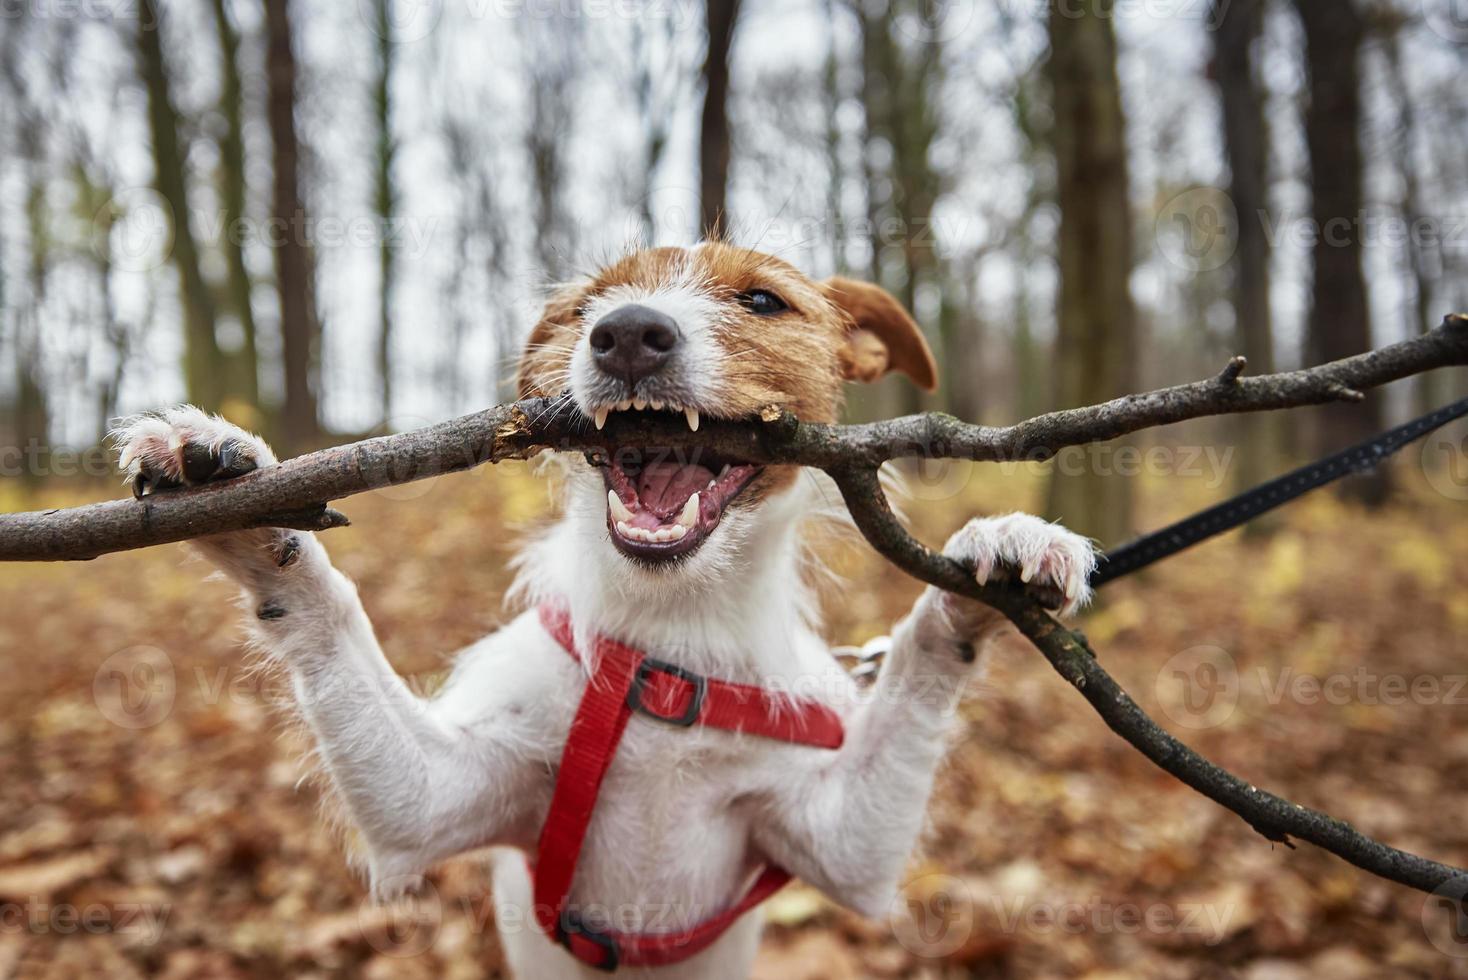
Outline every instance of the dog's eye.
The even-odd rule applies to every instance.
[[[756,315],[766,316],[778,314],[789,309],[788,304],[776,294],[767,290],[757,289],[739,295],[739,299],[742,305]]]

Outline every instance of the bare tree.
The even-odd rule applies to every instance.
[[[180,133],[180,119],[172,96],[169,68],[163,49],[163,27],[156,0],[142,0],[141,13],[137,20],[136,42],[139,71],[147,92],[147,104],[154,162],[154,188],[171,211],[173,238],[171,258],[179,277],[184,320],[186,390],[189,399],[200,406],[218,408],[225,393],[226,372],[223,355],[217,341],[215,299],[202,271],[200,249],[191,227],[191,210],[186,167],[187,150]]]
[[[251,303],[252,283],[245,258],[245,242],[240,232],[245,216],[247,184],[243,116],[243,88],[239,64],[240,36],[231,20],[226,0],[210,0],[218,46],[221,84],[217,107],[225,128],[218,138],[219,160],[217,178],[224,230],[220,246],[224,254],[228,275],[228,307],[240,324],[243,342],[238,356],[231,358],[229,390],[256,410],[260,409],[257,327]]]
[[[1411,22],[1398,10],[1385,4],[1373,9],[1372,25],[1379,38],[1385,67],[1384,78],[1399,121],[1390,156],[1395,160],[1401,188],[1397,208],[1409,231],[1403,248],[1405,269],[1411,288],[1408,300],[1410,321],[1419,333],[1433,328],[1430,311],[1435,289],[1442,276],[1443,262],[1439,241],[1418,231],[1427,225],[1426,215],[1427,204],[1421,177],[1417,151],[1418,143],[1425,135],[1403,63],[1403,32]],[[1444,371],[1415,378],[1418,406],[1424,413],[1436,407],[1446,395]]]
[[[1360,224],[1364,211],[1359,60],[1364,36],[1364,21],[1353,0],[1293,0],[1304,30],[1309,99],[1305,112],[1305,133],[1310,165],[1314,232],[1312,301],[1306,343],[1308,360],[1328,360],[1367,350],[1372,343]],[[1382,426],[1383,409],[1380,394],[1373,394],[1357,405],[1329,406],[1316,410],[1314,434],[1315,451],[1324,453],[1367,439]],[[1381,504],[1390,490],[1386,470],[1353,479],[1343,488],[1366,503]]]
[[[393,121],[391,92],[395,46],[393,20],[390,8],[391,0],[374,0],[376,47],[376,61],[372,92],[376,133],[374,168],[374,208],[380,227],[379,256],[379,323],[377,365],[381,388],[381,413],[384,423],[392,416],[392,306],[394,291],[395,253],[391,231],[397,203],[393,172],[396,145],[392,130]]]
[[[1244,355],[1253,370],[1268,373],[1274,369],[1270,289],[1271,246],[1262,216],[1268,213],[1269,130],[1264,108],[1265,95],[1252,57],[1263,31],[1265,0],[1214,0],[1213,73],[1221,97],[1223,140],[1229,167],[1229,194],[1238,216],[1238,244],[1233,262],[1232,303],[1234,311],[1236,351]],[[1236,440],[1249,448],[1241,456],[1236,474],[1240,485],[1251,486],[1264,481],[1273,473],[1278,447],[1277,420],[1270,415],[1252,415],[1231,420]]]
[[[703,101],[699,142],[700,184],[700,207],[702,228],[710,237],[721,235],[728,224],[727,207],[727,190],[731,151],[731,138],[727,103],[730,77],[730,56],[741,0],[705,0],[708,45],[701,72],[703,84]]]
[[[543,272],[554,282],[564,278],[571,271],[574,224],[567,212],[565,198],[568,185],[566,148],[569,138],[581,61],[579,26],[574,16],[525,19],[523,26],[526,84],[531,104],[524,136],[534,190],[536,252]]]
[[[632,33],[630,74],[635,106],[641,133],[641,158],[633,168],[632,193],[640,205],[640,220],[649,245],[656,244],[657,222],[653,209],[655,182],[667,147],[672,119],[686,81],[682,64],[674,64],[676,35],[671,17],[636,19],[631,26]]]
[[[1125,126],[1118,81],[1112,0],[1101,0],[1072,9],[1053,8],[1048,22],[1051,45],[1048,73],[1052,89],[1057,192],[1061,215],[1059,234],[1060,291],[1054,360],[1059,401],[1066,406],[1101,401],[1133,388],[1135,375],[1135,310],[1129,286],[1133,255]],[[1059,468],[1052,474],[1047,511],[1070,526],[1112,545],[1131,533],[1131,482],[1112,467],[1086,465],[1081,472],[1068,473]]]
[[[290,0],[265,0],[267,43],[266,55],[268,86],[267,116],[273,143],[273,213],[279,238],[273,244],[280,307],[285,396],[281,417],[281,433],[286,445],[296,452],[319,440],[317,396],[319,328],[315,306],[312,257],[305,235],[306,211],[300,188],[300,144],[296,127],[297,67],[293,46]]]

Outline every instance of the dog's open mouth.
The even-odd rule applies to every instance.
[[[760,472],[762,467],[720,457],[700,448],[622,447],[600,465],[608,490],[608,528],[615,546],[629,557],[650,562],[666,561],[692,554],[718,526],[728,506]]]

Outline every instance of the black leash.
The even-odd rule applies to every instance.
[[[1127,543],[1108,553],[1090,580],[1094,588],[1134,572],[1214,536],[1237,527],[1308,492],[1356,472],[1371,469],[1407,445],[1450,422],[1468,414],[1468,397],[1390,430],[1366,442],[1353,446],[1258,486],[1188,518]]]

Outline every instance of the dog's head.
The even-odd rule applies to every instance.
[[[741,419],[773,404],[789,410],[804,421],[835,422],[841,406],[843,381],[871,381],[898,370],[928,391],[936,387],[936,366],[918,325],[891,295],[875,286],[840,278],[816,282],[778,258],[718,242],[690,248],[660,248],[629,255],[585,282],[564,288],[552,297],[530,337],[517,377],[521,396],[555,396],[567,390],[580,410],[600,428],[611,412],[671,412],[694,428],[708,418]],[[710,542],[739,533],[720,529],[732,525],[753,526],[761,509],[783,495],[796,481],[795,467],[761,467],[699,451],[630,445],[615,453],[586,493],[606,491],[606,524],[611,540],[622,556],[650,568],[692,556]]]

